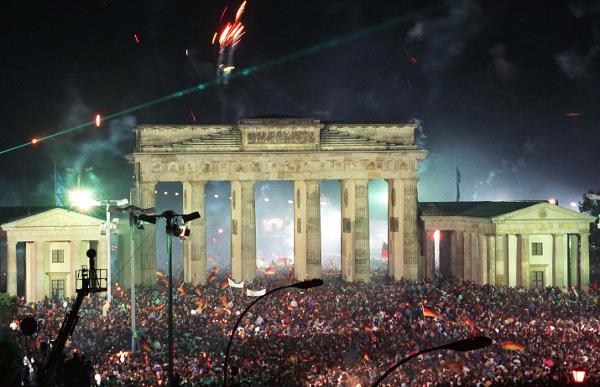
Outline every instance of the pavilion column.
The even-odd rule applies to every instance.
[[[35,297],[36,301],[44,298],[45,296],[50,294],[50,288],[49,279],[47,274],[50,268],[50,244],[45,241],[36,240],[34,243],[36,275],[35,280],[37,281]]]
[[[487,257],[488,255],[487,264],[487,283],[491,285],[496,285],[496,249],[495,245],[496,239],[494,235],[487,235]]]
[[[579,234],[580,244],[580,248],[579,271],[580,287],[585,291],[587,291],[589,287],[589,273],[590,269],[589,264],[589,233],[585,232]]]
[[[470,237],[471,247],[471,275],[470,279],[475,282],[479,284],[479,271],[478,269],[480,265],[479,246],[479,235],[476,233],[471,233]]]
[[[82,255],[85,256],[85,251],[82,252],[81,249],[82,241],[78,239],[72,239],[70,242],[71,259],[70,260],[70,282],[71,295],[74,295],[76,291],[76,270],[80,269],[80,260]],[[89,266],[87,262],[84,265]]]
[[[495,284],[498,286],[508,286],[509,277],[508,276],[508,239],[507,235],[503,234],[499,234],[495,236],[495,256],[496,260],[495,265],[495,273],[496,271]]]
[[[577,234],[569,234],[569,277],[570,281],[569,283],[571,287],[576,286],[574,287],[579,287],[578,275],[579,249],[579,239]]]
[[[486,235],[479,235],[479,253],[480,251],[479,261],[480,265],[478,265],[478,278],[481,285],[489,283],[488,278],[488,262],[489,258],[488,251],[488,239]]]
[[[294,212],[294,258],[295,278],[299,280],[303,280],[321,277],[321,247],[320,228],[321,224],[320,219],[320,180],[298,180],[294,182],[295,201]]]
[[[387,179],[388,189],[388,272],[390,277],[396,280],[405,277],[405,262],[404,239],[403,225],[404,213],[404,185],[402,179]]]
[[[17,256],[16,252],[17,242],[15,239],[9,238],[7,240],[7,293],[10,295],[17,295]]]
[[[565,234],[552,234],[553,241],[552,248],[552,286],[564,288],[564,265],[565,267],[564,255],[562,254],[562,250],[564,238]]]
[[[464,278],[464,271],[463,267],[464,257],[464,233],[457,231],[453,231],[451,237],[452,272],[452,276],[461,280]]]
[[[156,281],[156,225],[145,225],[145,229],[135,233],[136,247],[134,260],[136,259],[141,269],[141,282],[145,285],[154,285]],[[133,189],[131,193],[131,200],[134,205],[143,209],[151,208],[155,208],[156,204],[156,182],[140,182],[137,189]],[[102,256],[99,251],[97,256]]]
[[[465,232],[463,235],[463,279],[466,281],[472,280],[471,274],[472,256],[471,237],[471,233]]]
[[[342,238],[341,242],[342,258],[342,278],[347,281],[352,282],[358,280],[368,282],[370,279],[370,259],[369,236],[368,195],[368,179],[352,180],[348,179],[341,182],[342,200],[342,209],[341,213],[342,219]]]
[[[530,278],[529,255],[529,239],[528,235],[524,234],[517,234],[517,253],[516,272],[516,276],[517,286],[520,286],[524,288],[529,288]]]
[[[236,180],[231,182],[231,214],[232,219],[231,232],[231,252],[232,274],[233,279],[237,282],[246,281],[252,281],[256,276],[256,233],[255,210],[255,180],[245,181]]]
[[[424,258],[424,269],[423,273],[424,275],[424,279],[428,281],[433,281],[435,272],[435,249],[434,230],[427,230],[424,243],[425,247]]]
[[[186,223],[190,230],[190,235],[184,242],[183,248],[184,272],[184,281],[192,283],[193,285],[206,284],[206,248],[205,219],[205,181],[193,181],[189,182],[183,182],[183,213],[186,214],[198,211],[201,216],[200,218]]]
[[[419,256],[417,232],[417,178],[411,178],[409,179],[404,179],[404,237],[405,271],[405,277],[414,280],[418,279]]]
[[[35,249],[35,244],[32,242],[25,242],[25,259],[26,273],[25,271],[26,288],[25,295],[27,302],[35,301],[36,285],[35,272],[36,274]]]

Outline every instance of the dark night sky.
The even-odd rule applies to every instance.
[[[462,171],[462,196],[464,200],[507,200],[557,197],[565,207],[589,189],[600,189],[600,75],[600,7],[591,2],[497,1],[437,1],[424,6],[422,1],[249,1],[243,19],[247,31],[234,55],[237,69],[254,66],[298,50],[402,16],[406,21],[386,30],[365,34],[292,61],[231,80],[227,86],[216,86],[108,121],[100,128],[90,127],[0,155],[0,205],[48,205],[53,201],[52,162],[64,175],[66,167],[93,167],[104,197],[126,197],[132,173],[123,157],[133,149],[132,125],[138,123],[191,122],[191,110],[199,121],[233,121],[256,114],[279,113],[329,120],[398,121],[420,120],[419,143],[431,153],[421,167],[420,200],[453,200],[456,161]],[[88,121],[97,113],[109,114],[215,78],[217,48],[210,43],[224,5],[235,10],[240,1],[89,1],[9,1],[3,8],[5,32],[0,35],[2,80],[0,84],[0,117],[3,149]],[[135,44],[133,33],[139,34],[140,44]],[[431,5],[438,8],[428,12],[422,10]],[[581,113],[578,117],[566,117],[571,112]]]

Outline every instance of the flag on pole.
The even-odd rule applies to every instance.
[[[273,267],[267,267],[269,268],[265,269],[265,274],[270,275],[274,275],[276,273],[276,269]]]
[[[461,179],[462,175],[457,165],[456,167],[456,202],[459,202],[460,200],[460,187]]]
[[[232,288],[243,288],[244,286],[244,281],[240,282],[242,283],[237,283],[230,278],[227,278],[228,282],[228,285]]]
[[[524,345],[511,341],[505,341],[501,343],[501,347],[506,350],[515,351],[521,351],[524,349]]]
[[[142,335],[140,342],[141,349],[146,352],[151,352],[152,350],[152,348],[150,344],[146,341],[144,337]]]
[[[423,306],[422,308],[422,312],[424,317],[437,318],[442,318],[443,316]]]
[[[217,276],[216,271],[215,273],[214,271],[210,273],[207,279],[207,281],[208,283],[212,283],[216,278]]]
[[[250,289],[246,289],[247,291],[247,296],[258,297],[262,296],[266,294],[266,289],[258,290],[260,291],[255,291]]]
[[[388,244],[384,241],[383,240],[382,250],[381,254],[384,261],[388,261]]]

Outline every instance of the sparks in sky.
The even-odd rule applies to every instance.
[[[101,115],[99,114],[97,114],[95,118],[95,123],[96,127],[100,127],[101,125]]]
[[[36,144],[38,141],[38,139],[34,138],[33,138],[31,142],[32,144]]]
[[[137,34],[138,33],[134,33],[133,38],[134,36],[134,41],[137,43],[135,44],[139,44],[140,42],[140,40]]]
[[[192,118],[193,122],[196,122],[196,117],[193,111],[194,110],[190,110],[190,111]]]
[[[229,75],[233,69],[233,57],[235,49],[245,32],[245,28],[241,21],[242,16],[245,10],[246,5],[246,1],[243,1],[237,10],[234,21],[228,21],[223,24],[219,32],[216,32],[213,36],[212,43],[214,44],[218,42],[219,48],[219,54],[217,66],[217,78],[227,84]],[[227,11],[227,7],[225,7],[221,15],[220,20],[221,23]],[[227,54],[227,64],[224,63],[226,54]]]
[[[567,117],[580,117],[581,115],[581,113],[577,112],[569,112],[564,115]]]

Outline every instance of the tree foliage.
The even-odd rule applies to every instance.
[[[598,217],[600,214],[600,200],[591,199],[587,197],[587,194],[583,194],[583,200],[579,204],[579,211],[596,217],[596,221],[590,226],[590,236],[589,240],[590,254],[590,262],[596,264],[600,264],[600,230],[598,227]],[[600,195],[600,190],[595,192],[590,189],[589,194]]]

